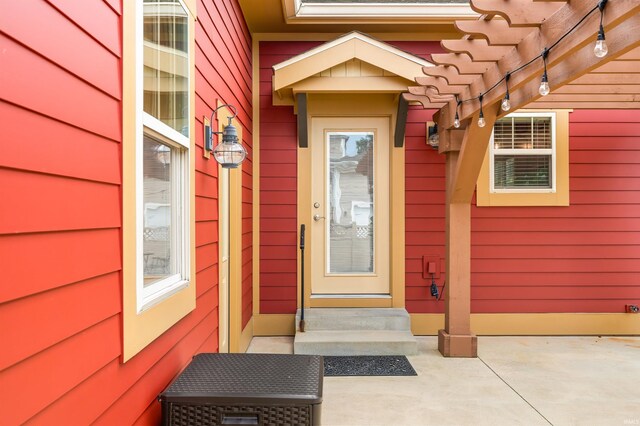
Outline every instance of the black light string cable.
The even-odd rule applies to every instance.
[[[483,113],[482,107],[482,103],[484,96],[496,88],[504,81],[506,85],[506,92],[501,104],[501,108],[505,111],[511,110],[511,105],[509,97],[509,88],[508,83],[511,75],[518,72],[527,67],[539,59],[543,59],[543,63],[544,71],[541,80],[539,91],[541,95],[546,96],[550,91],[547,72],[547,62],[549,54],[551,50],[583,23],[596,10],[600,10],[600,21],[598,33],[594,51],[595,56],[600,58],[605,56],[608,52],[603,25],[604,10],[608,0],[599,0],[598,4],[587,12],[581,19],[549,47],[545,47],[541,53],[524,64],[513,70],[509,71],[491,87],[477,96],[466,99],[460,99],[458,95],[455,95],[456,105],[454,121],[454,127],[459,129],[460,125],[459,113],[460,108],[464,102],[480,101],[480,114],[478,122],[478,127],[484,127],[486,124]]]

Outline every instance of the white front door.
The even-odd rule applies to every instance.
[[[309,221],[312,235],[311,254],[312,279],[311,285],[312,295],[388,295],[390,291],[390,262],[389,251],[390,241],[389,202],[390,124],[389,117],[311,117],[311,155],[312,159],[311,198],[312,206]]]

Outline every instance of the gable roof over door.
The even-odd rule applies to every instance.
[[[380,41],[359,32],[352,32],[347,34],[273,66],[274,74],[273,80],[274,104],[292,104],[295,92],[366,92],[370,93],[383,92],[404,92],[408,86],[412,84],[416,75],[421,75],[423,67],[433,66],[430,62]],[[341,74],[334,71],[344,63],[346,71]]]

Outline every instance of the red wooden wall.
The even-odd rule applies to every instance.
[[[261,42],[259,55],[260,65],[260,177],[260,312],[265,314],[276,313],[294,313],[297,307],[296,282],[297,260],[297,190],[296,174],[297,170],[297,125],[292,106],[272,106],[272,66],[319,45],[322,42]],[[390,43],[397,47],[427,59],[429,54],[442,51],[438,42],[399,41]],[[412,138],[412,144],[416,146],[424,142],[424,112],[412,110],[408,119],[415,121],[410,124],[412,134],[407,133],[408,138]],[[433,161],[443,161],[434,154]],[[418,134],[422,128],[422,139]],[[421,252],[418,248],[415,253]]]
[[[297,130],[296,117],[291,106],[272,106],[272,66],[320,44],[319,42],[261,42],[259,47],[260,85],[260,314],[294,313],[297,306],[297,186]]]
[[[445,233],[445,158],[426,144],[426,122],[432,120],[433,111],[411,106],[408,114],[405,135],[405,284],[405,298],[407,310],[412,313],[433,312],[444,312],[443,301],[439,302],[430,296],[429,289],[431,281],[423,278],[423,256],[440,259],[441,276],[435,279],[440,288],[444,278]]]
[[[472,225],[472,310],[477,312],[624,312],[625,303],[638,303],[640,299],[640,168],[640,111],[576,111],[570,114],[570,206],[545,208],[474,208]]]
[[[1,65],[0,74],[0,261],[6,274],[0,287],[0,399],[3,410],[2,423],[11,425],[31,421],[42,424],[90,424],[158,424],[160,410],[155,397],[197,352],[217,350],[217,180],[213,161],[202,161],[202,123],[197,123],[196,181],[197,259],[197,308],[127,363],[121,364],[121,280],[121,205],[121,1],[115,0],[72,2],[57,0],[25,0],[3,3],[0,24]],[[247,146],[251,147],[251,41],[236,0],[198,3],[197,45],[197,116],[208,114],[217,97],[238,106]],[[251,163],[249,159],[242,173],[248,176],[245,192],[251,193]],[[251,257],[245,258],[245,268],[250,271]],[[251,208],[244,215],[250,221]],[[246,311],[251,312],[249,296]]]
[[[237,107],[238,119],[242,127],[242,143],[249,153],[242,165],[242,327],[246,326],[252,315],[252,230],[253,212],[252,189],[253,173],[252,150],[252,67],[251,38],[237,0],[220,2],[199,0],[196,34],[196,129],[198,147],[196,153],[196,211],[197,233],[196,237],[197,257],[204,269],[198,268],[198,272],[205,274],[217,283],[218,271],[217,267],[218,251],[217,237],[218,223],[218,197],[217,164],[213,158],[206,160],[202,152],[203,116],[209,117],[219,101]]]
[[[472,311],[480,313],[515,312],[624,312],[625,304],[640,302],[640,198],[640,111],[576,111],[570,113],[570,207],[472,207]],[[422,279],[419,260],[423,254],[444,254],[444,168],[442,159],[424,144],[424,126],[418,122],[414,127],[410,119],[407,128],[407,309],[411,312],[443,312],[444,301],[436,302],[429,294],[429,280]],[[428,179],[419,183],[417,176]],[[438,280],[440,287],[445,276]]]
[[[625,303],[639,303],[640,253],[640,150],[635,142],[640,135],[640,111],[579,111],[570,113],[570,207],[524,208],[476,207],[472,208],[472,311],[477,312],[623,312]],[[296,125],[292,107],[272,107],[271,90],[272,66],[319,44],[310,42],[260,42],[261,201],[261,252],[260,257],[261,313],[293,313],[296,308]],[[444,272],[445,236],[444,202],[445,197],[444,158],[425,144],[427,122],[434,112],[412,106],[408,115],[406,131],[406,307],[412,313],[444,312],[444,301],[437,301],[429,295],[430,280],[422,278],[422,256],[438,256]],[[392,42],[395,46],[428,59],[428,54],[441,51],[435,42]],[[446,277],[443,273],[436,281],[441,288]]]

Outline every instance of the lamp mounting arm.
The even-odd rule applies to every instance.
[[[211,115],[210,122],[213,126],[214,118],[215,114],[216,115],[219,110],[225,107],[229,108],[233,113],[233,115],[228,117],[228,125],[231,125],[233,119],[237,117],[237,110],[235,106],[228,104],[222,104],[213,110]],[[211,133],[216,134],[222,134],[222,132],[218,131],[214,131]]]
[[[238,132],[232,121],[237,115],[237,110],[235,106],[228,104],[222,104],[213,110],[211,116],[209,125],[205,127],[205,139],[204,144],[205,152],[213,152],[214,159],[224,168],[237,168],[246,157],[247,153],[245,148],[239,143],[238,136]],[[213,131],[214,117],[222,107],[227,107],[234,114],[228,117],[228,124],[224,126],[222,131]],[[213,134],[220,135],[221,139],[220,143],[214,149],[213,142]]]

